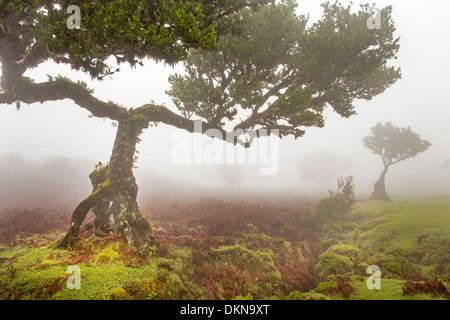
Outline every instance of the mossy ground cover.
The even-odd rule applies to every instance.
[[[405,289],[405,283],[426,284],[435,279],[448,287],[450,276],[450,199],[442,199],[417,200],[394,199],[390,202],[380,201],[368,201],[358,202],[344,222],[340,221],[329,226],[322,238],[325,247],[316,266],[318,274],[323,279],[333,278],[335,269],[344,274],[351,276],[351,285],[355,288],[349,299],[391,300],[408,299],[448,299],[448,290],[440,294],[431,289],[413,294],[404,294],[411,291]],[[366,272],[368,265],[376,265],[380,267],[381,273],[381,289],[368,289],[364,280],[369,276]],[[337,246],[347,247],[347,252],[335,250]],[[357,251],[364,253],[355,259]],[[320,284],[316,289],[325,286]]]
[[[2,244],[0,248],[0,299],[197,299],[270,298],[283,299],[293,288],[311,289],[315,280],[309,273],[320,250],[319,239],[315,234],[301,225],[301,217],[308,212],[299,208],[247,205],[240,203],[227,203],[209,199],[193,205],[166,206],[145,211],[154,213],[150,217],[162,245],[153,248],[146,259],[139,258],[135,248],[126,245],[123,239],[114,236],[94,237],[88,227],[82,229],[80,241],[70,250],[55,249],[54,243],[64,234],[63,230],[49,232],[39,229],[38,233],[20,233],[8,238],[9,242]],[[67,272],[69,266],[77,266],[80,271],[80,289],[70,289],[66,283],[71,274]],[[45,219],[45,210],[39,218]],[[40,216],[33,210],[33,216]]]
[[[161,243],[160,247],[154,248],[146,259],[140,258],[134,248],[125,244],[124,240],[113,236],[103,237],[92,237],[88,229],[81,232],[82,238],[72,250],[58,250],[53,245],[63,234],[63,229],[52,227],[45,230],[45,211],[40,215],[34,210],[32,216],[42,218],[38,229],[23,229],[12,237],[13,224],[8,226],[8,237],[0,245],[0,299],[165,299],[354,299],[358,300],[447,299],[446,295],[429,292],[416,292],[404,295],[405,282],[416,280],[417,273],[429,277],[437,277],[448,286],[449,227],[450,201],[425,201],[359,202],[346,221],[329,226],[325,235],[311,230],[307,223],[310,212],[298,204],[286,206],[260,205],[238,202],[229,202],[208,199],[192,204],[167,204],[144,208]],[[366,269],[371,264],[378,264],[381,269],[381,289],[368,290],[366,283],[368,276]],[[76,265],[80,271],[80,289],[70,289],[66,282],[72,274],[67,272],[68,267]]]
[[[376,201],[360,202],[352,214],[368,213],[368,220],[358,230],[358,240],[362,246],[373,252],[383,252],[387,250],[400,249],[406,250],[408,253],[412,253],[417,249],[418,239],[433,235],[438,235],[438,239],[450,241],[450,201],[436,201],[430,202],[406,201],[403,200],[390,202]]]
[[[427,276],[438,276],[441,280],[449,281],[450,277],[450,201],[406,201],[402,200],[389,203],[371,202],[360,202],[354,212],[372,212],[368,216],[366,222],[353,231],[353,243],[370,254],[371,258],[369,262],[382,262],[390,255],[392,259],[385,266],[388,272],[400,274],[405,267],[412,268]],[[371,228],[366,226],[371,224]]]

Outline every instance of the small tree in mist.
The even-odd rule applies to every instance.
[[[449,159],[445,159],[440,167],[442,169],[448,173],[450,173],[450,157]]]
[[[243,173],[238,166],[234,165],[219,165],[216,169],[215,171],[219,177],[223,179],[232,189],[234,189],[242,182],[243,178]]]
[[[382,158],[384,168],[374,186],[374,190],[369,199],[374,200],[381,200],[390,201],[390,197],[387,195],[385,187],[385,177],[390,167],[398,162],[403,161],[409,158],[415,157],[418,153],[426,151],[432,144],[426,140],[422,140],[418,134],[413,132],[410,128],[400,128],[395,126],[389,122],[384,124],[378,123],[373,127],[371,128],[372,134],[363,138],[364,145]]]
[[[350,212],[356,202],[354,191],[353,176],[349,176],[345,178],[340,177],[337,181],[337,187],[336,191],[330,190],[328,196],[320,201],[315,208],[314,221],[314,225],[320,228],[328,222],[335,222],[344,220],[345,218]]]
[[[353,164],[348,158],[342,155],[326,152],[318,152],[306,155],[298,161],[298,169],[301,171],[300,178],[308,181],[317,181],[323,186],[329,186],[331,182],[342,174],[346,173],[352,168]]]

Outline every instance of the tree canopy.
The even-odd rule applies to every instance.
[[[144,57],[173,64],[187,57],[191,48],[208,49],[214,46],[218,35],[227,23],[227,16],[245,7],[254,9],[267,2],[252,0],[213,1],[143,0],[76,1],[1,0],[0,5],[0,57],[2,65],[2,74],[0,103],[24,102],[28,104],[53,100],[70,99],[96,116],[119,120],[125,113],[119,105],[103,102],[96,99],[84,83],[75,83],[65,78],[50,78],[48,82],[37,84],[23,75],[27,70],[36,67],[47,60],[68,64],[74,69],[82,71],[99,80],[120,70],[117,65],[127,63],[133,66],[142,63]],[[77,29],[69,29],[66,22],[70,17],[66,10],[71,5],[79,6],[81,13],[81,27]]]
[[[391,16],[391,6],[382,9],[383,23],[380,29],[368,29],[365,23],[371,14],[369,6],[364,4],[357,13],[352,12],[351,6],[345,7],[337,3],[323,5],[324,14],[320,20],[307,27],[308,18],[295,13],[296,5],[294,1],[284,1],[280,4],[262,5],[270,1],[243,0],[225,1],[180,1],[170,0],[148,1],[139,0],[82,1],[69,1],[3,0],[0,5],[0,57],[2,65],[2,89],[0,103],[30,103],[66,99],[70,99],[96,116],[119,120],[129,116],[126,109],[112,102],[104,102],[97,99],[84,83],[75,83],[63,77],[49,78],[48,82],[36,84],[24,75],[25,71],[35,67],[47,60],[69,64],[72,68],[86,72],[93,78],[99,79],[118,71],[119,63],[140,64],[146,57],[172,64],[189,57],[186,63],[187,76],[171,76],[172,88],[169,92],[180,112],[181,116],[164,107],[148,104],[134,111],[145,122],[161,122],[193,132],[192,116],[203,120],[204,131],[212,127],[222,130],[226,121],[231,121],[236,129],[251,129],[255,128],[278,129],[281,136],[287,135],[302,136],[306,126],[322,127],[324,123],[322,112],[327,105],[344,117],[355,114],[353,103],[354,99],[369,99],[382,92],[400,78],[400,70],[388,65],[388,61],[395,58],[400,45],[393,34],[395,29]],[[69,5],[78,5],[81,11],[81,29],[69,29],[66,24],[68,17],[66,9]]]
[[[173,97],[173,101],[184,117],[202,119],[206,122],[222,126],[231,121],[234,130],[260,128],[269,130],[278,129],[280,136],[291,135],[297,138],[304,134],[304,127],[313,126],[320,127],[324,126],[323,109],[328,106],[345,118],[355,114],[354,99],[369,99],[382,92],[400,78],[400,70],[388,65],[388,61],[395,58],[400,45],[393,35],[395,29],[391,16],[391,6],[382,9],[383,24],[379,30],[367,29],[366,22],[370,15],[369,6],[362,6],[358,13],[352,13],[351,6],[345,7],[337,3],[323,5],[323,18],[307,27],[308,17],[296,15],[296,4],[292,1],[285,1],[281,4],[270,4],[255,12],[243,10],[231,17],[244,26],[240,35],[225,34],[214,49],[191,54],[185,63],[186,75],[176,75],[169,77],[173,88],[167,92]]]
[[[371,150],[382,158],[383,164],[385,168],[393,165],[401,161],[414,157],[419,153],[426,151],[432,144],[426,140],[422,140],[418,134],[412,131],[410,127],[404,128],[395,127],[392,123],[388,122],[386,124],[378,123],[373,127],[371,129],[372,134],[363,138],[365,147]]]
[[[215,3],[218,1],[194,1],[160,0],[153,1],[131,0],[90,1],[74,0],[45,1],[31,0],[22,1],[12,0],[3,0],[0,6],[2,12],[0,34],[3,39],[2,43],[3,51],[7,49],[8,54],[4,54],[4,59],[15,58],[22,60],[22,69],[34,67],[45,59],[50,59],[60,63],[68,63],[74,68],[88,73],[94,78],[101,78],[115,72],[108,58],[113,57],[117,63],[127,62],[132,65],[139,63],[146,57],[172,64],[184,59],[188,54],[190,47],[209,49],[215,44],[216,36],[215,24],[228,15],[246,6],[254,8],[265,2],[252,0],[244,1],[238,0]],[[69,29],[66,24],[69,17],[66,9],[74,4],[81,10],[81,27],[76,30]]]

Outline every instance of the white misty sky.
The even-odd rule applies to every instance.
[[[447,16],[450,8],[450,2],[445,0],[417,1],[398,0],[394,1],[376,1],[377,9],[389,4],[393,5],[393,17],[397,28],[396,35],[401,37],[399,59],[393,63],[402,68],[402,78],[384,93],[369,101],[356,101],[357,114],[349,119],[343,119],[331,112],[327,112],[326,128],[308,128],[304,137],[295,141],[289,137],[280,142],[280,169],[277,175],[262,177],[253,167],[241,186],[281,188],[315,188],[319,185],[307,185],[300,180],[296,163],[307,154],[326,151],[346,156],[355,164],[349,174],[354,175],[357,192],[364,194],[370,191],[381,170],[381,160],[362,145],[362,138],[370,133],[370,127],[379,122],[390,121],[398,126],[408,126],[432,143],[432,147],[426,152],[393,167],[387,178],[387,190],[397,194],[418,193],[450,193],[450,175],[438,167],[450,156],[450,104],[449,100],[450,50],[450,20]],[[85,158],[104,162],[108,161],[115,135],[115,130],[110,121],[88,117],[89,113],[68,100],[41,104],[23,105],[19,113],[14,106],[0,105],[0,156],[13,152],[23,154],[27,159],[42,160],[49,156],[62,156],[74,158]],[[172,107],[172,101],[164,94],[169,87],[167,80],[169,74],[182,71],[182,65],[172,68],[148,61],[144,67],[133,69],[123,65],[121,72],[102,82],[90,81],[86,75],[72,71],[68,66],[46,63],[26,74],[40,81],[47,81],[47,74],[55,75],[59,74],[86,81],[100,99],[113,101],[128,107],[137,107],[153,101]],[[211,167],[194,165],[188,166],[173,165],[171,154],[176,142],[172,141],[173,128],[163,125],[145,130],[138,148],[139,154],[137,177],[149,169],[157,170],[159,175],[190,182],[224,186],[223,182]],[[310,14],[313,21],[321,16],[320,0],[301,0],[298,12]],[[361,1],[353,1],[356,8]]]

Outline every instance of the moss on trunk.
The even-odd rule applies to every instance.
[[[90,210],[95,214],[94,225],[94,235],[102,235],[113,233],[117,233],[125,237],[128,243],[136,247],[141,257],[146,257],[152,246],[159,244],[149,223],[138,209],[137,196],[138,189],[133,172],[134,157],[140,133],[147,126],[140,118],[130,117],[119,122],[116,138],[109,164],[105,165],[99,163],[90,175],[93,190],[90,196],[83,200],[73,212],[69,230],[63,239],[59,241],[58,246],[65,248],[72,246],[77,240],[81,224]]]

